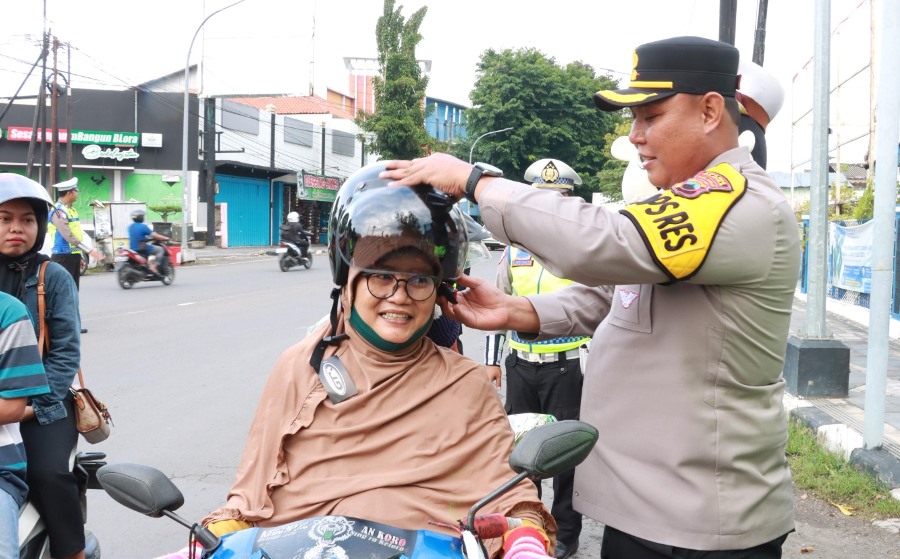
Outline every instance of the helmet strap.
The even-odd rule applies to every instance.
[[[324,355],[325,350],[332,345],[336,345],[342,340],[347,338],[346,334],[335,335],[338,323],[337,311],[341,293],[341,288],[336,287],[332,289],[330,296],[333,300],[332,308],[330,314],[331,331],[329,335],[325,337],[318,343],[311,356],[309,363],[318,375]]]
[[[399,343],[391,342],[384,339],[376,333],[374,329],[364,322],[357,312],[355,306],[351,309],[350,324],[365,340],[378,349],[391,353],[401,350],[411,345],[422,338],[427,332],[430,327],[433,320],[433,314],[424,325],[410,336],[406,341]]]

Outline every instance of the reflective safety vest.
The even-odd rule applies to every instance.
[[[71,245],[59,232],[53,223],[52,215],[48,227],[48,233],[53,237],[52,254],[81,254],[82,251],[75,245]],[[53,212],[63,212],[67,217],[68,225],[73,235],[79,240],[83,239],[83,235],[78,214],[74,209],[58,201]]]
[[[507,260],[513,293],[524,296],[555,292],[573,283],[571,280],[556,277],[544,268],[528,253],[524,250],[509,246],[505,253]],[[511,349],[535,353],[554,353],[563,352],[575,349],[589,341],[591,337],[563,337],[537,342],[523,341],[516,331],[510,331],[509,345]]]

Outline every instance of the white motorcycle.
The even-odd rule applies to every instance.
[[[20,509],[19,518],[19,559],[51,559],[49,548],[49,540],[46,526],[35,506],[27,499]],[[104,452],[77,452],[73,449],[72,458],[73,472],[76,478],[81,499],[83,520],[87,521],[87,508],[86,493],[87,489],[102,489],[97,476],[97,470],[106,465]],[[85,559],[100,559],[101,555],[99,542],[93,533],[85,528]]]

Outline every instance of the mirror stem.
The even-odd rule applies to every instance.
[[[219,538],[212,533],[208,529],[197,524],[191,524],[175,513],[168,510],[162,510],[161,513],[182,525],[190,529],[199,544],[207,551],[211,551],[217,548],[220,542]]]
[[[467,519],[469,529],[474,531],[475,522],[475,518],[477,511],[487,504],[505,493],[521,481],[529,477],[529,473],[525,471],[518,474],[497,489],[493,491],[473,505],[469,512]]]

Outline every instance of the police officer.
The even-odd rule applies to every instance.
[[[501,240],[523,246],[549,270],[580,283],[552,293],[526,297],[509,297],[479,278],[461,278],[457,305],[443,305],[446,314],[471,326],[517,330],[525,340],[594,333],[586,368],[581,419],[599,428],[600,436],[590,455],[576,470],[574,507],[605,525],[601,559],[665,559],[695,557],[774,559],[782,557],[782,545],[794,526],[791,477],[785,453],[787,430],[782,369],[800,263],[800,244],[795,217],[780,189],[738,141],[738,50],[729,44],[698,37],[675,37],[638,46],[632,55],[633,69],[627,87],[595,93],[594,104],[603,111],[631,110],[633,120],[630,137],[658,194],[617,211],[548,193],[488,174],[487,170],[441,153],[411,161],[386,162],[385,177],[400,185],[426,182],[456,197],[464,195],[478,203],[486,226]],[[560,238],[578,240],[561,247]]]
[[[77,176],[65,181],[53,185],[59,194],[57,201],[51,213],[48,231],[52,241],[52,247],[51,260],[60,264],[71,274],[76,284],[76,288],[80,288],[80,269],[83,252],[87,252],[98,261],[102,256],[95,250],[89,249],[83,242],[83,234],[78,213],[73,206],[79,195]],[[87,333],[87,328],[82,328],[80,333]]]
[[[523,339],[514,331],[510,331],[508,341],[510,352],[505,359],[506,379],[506,409],[509,414],[528,413],[551,414],[559,420],[578,419],[580,406],[583,380],[580,364],[580,347],[589,343],[590,338],[585,336],[564,336],[538,342]],[[571,280],[560,278],[547,271],[533,256],[524,250],[510,245],[506,247],[500,261],[496,278],[496,286],[505,293],[526,296],[553,292],[572,284]],[[574,469],[553,477],[553,501],[551,512],[558,526],[556,558],[566,558],[577,552],[583,516],[572,508]],[[525,179],[536,187],[569,196],[576,185],[582,184],[582,179],[568,164],[556,159],[542,159],[529,166],[525,173]],[[501,374],[499,360],[504,337],[503,333],[495,332],[487,335],[485,361],[489,378],[499,387]]]

